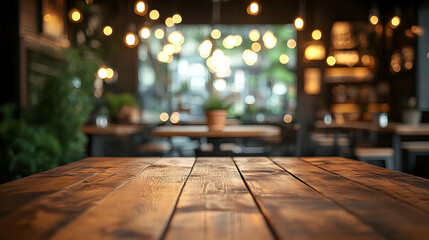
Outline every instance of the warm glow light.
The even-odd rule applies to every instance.
[[[234,36],[235,40],[235,46],[240,46],[242,43],[242,37],[240,35],[236,35]]]
[[[155,10],[150,11],[149,16],[151,20],[155,20],[159,19],[160,15],[158,11],[154,9]]]
[[[309,95],[312,95],[319,94],[321,90],[321,70],[317,68],[306,68],[304,72],[304,92]]]
[[[342,64],[351,67],[355,65],[359,62],[359,55],[358,51],[350,50],[348,51],[337,51],[333,52],[333,56],[334,56],[336,60],[336,64]]]
[[[113,30],[111,26],[106,26],[103,28],[103,32],[106,36],[110,36],[113,32]]]
[[[168,55],[173,55],[174,53],[174,51],[175,49],[173,44],[166,44],[163,48],[163,52],[164,52]]]
[[[163,38],[165,34],[163,30],[161,29],[156,29],[154,34],[157,39],[161,39]]]
[[[157,55],[157,59],[159,62],[166,63],[170,63],[173,59],[173,57],[172,56],[167,54],[163,51],[159,52]]]
[[[77,9],[74,9],[70,10],[69,14],[69,18],[74,22],[80,22],[82,20],[82,16],[79,10]]]
[[[236,38],[232,35],[228,35],[223,41],[222,43],[225,48],[227,49],[231,49],[236,46]]]
[[[295,29],[299,31],[303,29],[304,25],[304,21],[301,17],[297,17],[294,22]]]
[[[221,31],[218,29],[213,29],[211,32],[211,37],[214,39],[219,39],[221,36]]]
[[[325,57],[325,47],[321,44],[313,44],[308,46],[307,46],[304,51],[304,56],[306,60],[323,60]]]
[[[374,15],[371,15],[369,19],[370,23],[374,25],[376,25],[379,21],[379,20],[378,16]]]
[[[167,19],[166,17],[165,24],[167,27],[171,27],[174,26],[174,23],[172,18],[170,17],[168,17]]]
[[[139,31],[141,37],[144,39],[148,39],[151,35],[151,30],[147,27],[143,27],[142,29],[141,27],[140,33]]]
[[[105,69],[106,71],[106,77],[104,78],[111,79],[112,79],[114,75],[114,72],[112,68],[107,68]]]
[[[429,58],[429,51],[426,56],[427,56],[428,60]]]
[[[287,41],[287,45],[290,49],[294,49],[295,48],[297,44],[295,40],[294,39],[290,39]]]
[[[245,49],[242,55],[242,56],[245,63],[250,66],[254,65],[257,62],[258,58],[258,54],[249,49]]]
[[[137,46],[138,42],[138,38],[136,34],[129,32],[131,33],[127,33],[124,38],[124,43],[129,47],[133,47]]]
[[[183,44],[185,40],[184,36],[183,36],[182,32],[178,31],[174,31],[168,35],[168,40],[170,43],[177,44]]]
[[[180,14],[174,14],[172,17],[173,23],[178,24],[182,22],[182,18]]]
[[[170,119],[171,123],[176,124],[179,122],[180,118],[180,114],[177,112],[173,112],[170,117]]]
[[[397,28],[395,27],[399,26],[400,22],[400,18],[398,16],[394,16],[391,20],[390,23],[393,28]]]
[[[247,13],[250,15],[258,15],[260,12],[260,7],[258,3],[256,2],[252,2],[248,5],[247,9]]]
[[[285,64],[287,64],[289,62],[289,58],[288,55],[284,54],[281,54],[279,58],[280,63]]]
[[[164,112],[160,114],[160,119],[163,123],[164,122],[168,121],[169,117],[169,114],[165,112]]]
[[[283,118],[284,122],[287,123],[291,123],[293,119],[291,115],[292,114],[285,114]]]
[[[97,71],[98,78],[99,77],[101,79],[105,79],[107,77],[108,73],[106,68],[102,67]]]
[[[330,56],[326,59],[327,64],[330,66],[334,66],[336,63],[336,59],[334,58],[336,57]]]
[[[204,58],[208,58],[210,55],[212,48],[212,42],[209,40],[204,40],[200,45],[198,50],[201,57]]]
[[[147,10],[147,6],[145,2],[143,1],[137,1],[135,5],[134,12],[138,15],[142,16],[146,14]]]
[[[249,39],[253,41],[258,41],[260,37],[260,34],[258,30],[254,29],[250,31],[249,34]]]
[[[251,47],[252,51],[257,52],[259,52],[261,49],[261,45],[257,42],[253,42],[255,43],[252,43]]]
[[[277,42],[277,39],[271,31],[266,31],[262,37],[262,38],[264,45],[267,49],[271,49],[275,47]]]
[[[312,38],[315,40],[320,40],[322,36],[322,34],[320,30],[316,29],[312,32]]]
[[[43,18],[44,21],[47,22],[51,21],[52,19],[52,15],[48,13],[49,14],[45,14]]]
[[[227,84],[225,80],[223,79],[217,79],[213,82],[213,86],[217,91],[222,92],[220,91],[225,91],[227,87]]]

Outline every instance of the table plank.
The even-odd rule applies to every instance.
[[[381,235],[373,229],[316,191],[294,177],[275,164],[267,158],[233,158],[238,167],[250,191],[256,200],[262,211],[270,223],[274,230],[281,239],[340,239],[384,239]]]
[[[358,161],[342,158],[328,158],[301,158],[305,161],[331,172],[379,192],[397,199],[428,214],[429,214],[429,181],[418,177],[399,172],[393,171]]]
[[[240,175],[231,158],[198,158],[185,186],[182,193],[166,234],[166,239],[272,239],[273,237],[267,224],[264,218],[242,180]]]
[[[11,214],[6,218],[0,219],[0,240],[4,237],[22,239],[46,239],[58,229],[70,222],[80,213],[85,211],[109,194],[121,186],[124,182],[133,177],[157,159],[153,158],[152,159],[134,158],[123,162],[119,161],[115,164],[91,178],[65,189],[45,197],[41,198],[26,205]]]
[[[63,189],[73,186],[98,175],[100,173],[104,171],[113,164],[119,164],[127,159],[123,158],[119,159],[111,158],[90,158],[78,161],[53,169],[36,174],[14,181],[1,185],[0,186],[0,217],[3,217],[24,205],[44,196],[50,195]]]
[[[374,190],[355,183],[297,158],[272,158],[275,162],[292,174],[328,198],[334,201],[364,221],[372,226],[380,233],[389,238],[410,239],[425,239],[429,234],[429,216],[395,199],[380,193]]]
[[[120,188],[83,213],[55,234],[51,239],[79,239],[83,236],[88,239],[120,239],[124,238],[155,239],[159,239],[163,234],[170,219],[181,191],[194,163],[195,158],[163,158],[147,168],[130,181]]]

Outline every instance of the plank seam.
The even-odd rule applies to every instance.
[[[159,239],[165,239],[166,234],[171,224],[172,219],[177,210],[177,206],[180,198],[186,185],[190,175],[191,175],[192,172],[197,161],[197,158],[194,158],[194,162],[180,190],[177,198],[174,204],[174,207],[172,212],[171,213],[167,223],[164,228],[161,235],[160,235]]]
[[[321,166],[316,165],[303,159],[299,158],[298,159],[300,160],[311,165],[316,167],[333,174],[346,180],[354,183],[358,185],[369,189],[383,195],[395,200],[399,201],[400,203],[404,204],[408,207],[412,208],[426,215],[429,215],[429,212],[426,211],[421,209],[416,206],[412,205],[405,201],[389,194],[380,191],[376,189],[353,180],[339,174],[326,169]],[[373,174],[382,177],[383,179],[387,179],[387,178],[380,174],[375,173],[371,172]],[[401,187],[400,185],[393,183],[394,184],[399,187]],[[355,170],[360,170],[358,169],[352,168]]]
[[[319,194],[339,207],[349,214],[356,218],[364,224],[375,231],[376,232],[380,234],[384,237],[388,239],[394,238],[394,236],[390,235],[388,232],[380,231],[380,229],[376,228],[364,219],[357,214],[332,198],[327,196],[310,185],[292,173],[287,170],[279,164],[274,160],[269,157],[267,158],[293,177],[307,186]],[[300,158],[297,159],[301,160]]]
[[[264,219],[274,238],[275,239],[281,239],[279,234],[276,231],[273,224],[272,225],[268,217],[269,214],[263,208],[263,207],[262,203],[259,202],[252,192],[250,187],[242,174],[241,170],[240,169],[235,161],[233,157],[231,159],[235,166],[246,188],[250,194],[256,205],[259,210],[264,218]]]

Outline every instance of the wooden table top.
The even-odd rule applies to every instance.
[[[99,127],[95,125],[86,125],[82,126],[81,131],[86,134],[91,135],[109,135],[124,136],[134,134],[139,132],[143,130],[144,126],[143,125],[135,124],[108,124],[105,128]]]
[[[191,137],[265,137],[267,138],[280,136],[281,130],[278,126],[268,125],[235,125],[225,126],[222,131],[210,131],[206,125],[172,125],[170,126],[161,126],[153,128],[152,133],[153,136],[162,137],[182,136]]]
[[[389,132],[394,133],[400,135],[429,135],[429,124],[423,123],[416,125],[412,125],[408,124],[391,122],[384,128],[380,127],[380,126],[373,122],[357,121],[347,121],[341,124],[334,122],[330,124],[326,124],[322,121],[316,121],[315,126],[317,128],[333,128],[331,129],[337,128],[349,130],[375,131],[382,132]]]
[[[205,239],[393,239],[426,239],[429,235],[429,180],[351,160],[335,157],[301,158],[268,158],[264,157],[232,158],[216,158],[89,158],[5,184],[0,185],[0,239]]]

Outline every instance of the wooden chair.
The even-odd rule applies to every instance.
[[[386,168],[393,170],[394,168],[394,152],[393,148],[369,148],[357,147],[354,152],[356,157],[361,161],[366,162],[377,160],[379,160],[384,161]]]

